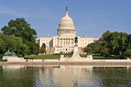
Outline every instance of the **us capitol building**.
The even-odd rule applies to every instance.
[[[71,53],[73,50],[75,43],[74,41],[76,36],[76,31],[72,18],[68,15],[68,11],[66,7],[65,15],[60,21],[60,23],[57,30],[57,35],[52,37],[49,37],[49,36],[37,38],[36,42],[39,43],[40,48],[44,42],[46,45],[46,53],[49,54],[58,54],[62,52],[66,54]],[[83,37],[77,36],[78,38],[78,45],[80,53],[81,55],[83,52],[83,50],[82,49],[86,47],[89,44],[94,42],[100,38],[90,38],[86,36]]]

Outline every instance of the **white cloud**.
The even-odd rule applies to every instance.
[[[7,7],[0,7],[0,14],[2,14],[14,16],[26,17],[30,17],[28,15],[21,13],[13,9],[11,9]]]

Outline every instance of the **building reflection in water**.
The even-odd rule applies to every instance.
[[[100,83],[99,82],[97,82],[101,80],[97,79],[95,75],[93,75],[93,67],[91,66],[60,66],[60,68],[48,68],[40,69],[39,72],[39,81],[36,81],[36,84],[40,84],[44,86],[54,87],[52,86],[61,87],[85,87],[94,85],[95,82],[95,84],[95,85],[99,86],[101,84],[96,84],[96,83]]]

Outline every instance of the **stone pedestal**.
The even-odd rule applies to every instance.
[[[17,58],[17,56],[3,56],[2,60],[8,60],[8,58],[13,58],[11,57],[16,58]]]
[[[70,58],[81,58],[79,54],[78,45],[75,45],[74,47],[73,56]]]
[[[62,54],[61,53],[60,58],[64,58],[64,55]]]
[[[87,59],[89,60],[93,60],[93,56],[91,55],[87,55]]]

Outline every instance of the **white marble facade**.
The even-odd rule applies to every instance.
[[[73,21],[71,17],[69,17],[67,8],[66,7],[65,15],[61,20],[57,30],[57,35],[52,37],[49,37],[49,36],[37,38],[36,42],[39,43],[40,47],[41,47],[43,43],[45,43],[48,49],[49,48],[54,48],[53,54],[58,54],[62,52],[65,53],[71,53],[73,50],[75,44],[74,40],[76,36],[76,31]],[[78,38],[78,46],[79,48],[83,48],[87,46],[88,44],[92,43],[100,38],[90,38],[86,36],[83,37],[77,36]]]

